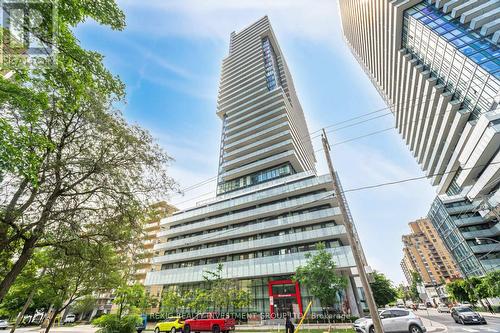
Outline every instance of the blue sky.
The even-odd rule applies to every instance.
[[[268,15],[290,69],[311,132],[332,124],[385,107],[384,103],[342,39],[336,0],[314,0],[314,7],[309,0],[146,0],[118,0],[127,17],[127,28],[119,33],[89,22],[78,27],[77,34],[84,47],[98,51],[105,55],[105,62],[112,72],[120,76],[127,86],[127,101],[123,108],[126,118],[150,130],[164,149],[175,159],[170,168],[171,175],[185,188],[216,175],[221,124],[215,113],[221,60],[227,55],[230,31],[241,29],[264,15]],[[435,192],[426,179],[397,185],[349,193],[347,197],[368,259],[372,267],[385,273],[397,284],[404,278],[399,265],[402,254],[401,234],[408,232],[408,222],[426,215]],[[333,147],[333,157],[344,188],[348,189],[423,175],[398,133],[394,130]],[[394,126],[392,114],[366,123],[330,133],[331,143],[338,142]],[[211,182],[203,186],[169,199],[183,209],[214,195],[215,184]],[[319,174],[328,172],[321,152],[317,154]],[[320,141],[316,138],[313,142],[316,149],[320,148]]]

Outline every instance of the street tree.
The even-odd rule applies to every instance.
[[[162,295],[161,304],[161,309],[162,311],[167,313],[168,314],[173,314],[177,312],[185,306],[185,298],[183,298],[177,291],[170,289],[168,289],[163,291]]]
[[[298,281],[301,285],[305,286],[311,294],[318,299],[323,309],[333,306],[338,299],[339,293],[347,287],[347,279],[339,274],[335,263],[332,254],[327,251],[324,243],[318,243],[316,246],[316,253],[306,253],[307,264],[298,267],[293,278],[294,281]]]
[[[459,302],[466,302],[475,303],[477,300],[473,294],[471,293],[471,289],[469,284],[465,280],[461,279],[459,279],[449,282],[446,286],[446,290],[452,300]]]
[[[409,291],[410,295],[411,298],[413,302],[420,302],[420,294],[418,288],[422,282],[422,278],[418,272],[412,271],[411,274],[411,282]]]
[[[92,294],[116,288],[121,284],[124,278],[122,261],[120,257],[116,252],[109,244],[91,243],[84,240],[77,244],[71,244],[75,246],[63,249],[55,248],[48,253],[48,263],[45,269],[46,271],[42,279],[42,283],[44,287],[44,297],[50,302],[52,311],[44,333],[48,333],[58,315],[73,305],[75,301],[85,298]]]
[[[144,310],[145,308],[149,306],[148,299],[144,286],[140,284],[136,284],[130,285],[124,284],[118,288],[115,292],[115,296],[114,303],[118,305],[118,310],[117,314],[119,318],[127,314],[138,314]]]
[[[207,292],[202,292],[198,295],[195,295],[195,299],[200,306],[207,304],[214,309],[220,310],[224,309],[228,313],[230,308],[237,309],[245,307],[251,304],[252,299],[250,293],[246,290],[240,289],[237,280],[233,279],[223,279],[223,265],[219,263],[214,271],[206,270],[203,274],[204,279],[207,286]],[[196,290],[200,293],[200,288]]]
[[[176,187],[166,170],[171,159],[154,141],[150,134],[140,127],[128,124],[115,106],[124,101],[124,84],[104,67],[102,55],[82,48],[72,32],[73,27],[89,19],[119,30],[125,26],[124,16],[113,0],[102,0],[97,4],[80,0],[69,2],[49,1],[59,8],[56,23],[59,32],[52,37],[50,25],[40,24],[33,33],[57,50],[57,57],[38,58],[22,69],[14,69],[11,79],[0,78],[0,189],[3,194],[0,200],[0,297],[1,301],[37,249],[49,247],[65,250],[82,240],[110,244],[115,248],[128,246],[140,231],[140,221],[148,206]],[[41,12],[48,17],[53,12]]]
[[[97,302],[96,298],[91,295],[87,295],[82,298],[76,301],[72,307],[71,308],[74,313],[79,315],[80,320],[84,319],[88,313],[92,312],[96,306]]]
[[[500,270],[496,270],[491,272],[490,272],[483,277],[482,283],[486,289],[487,290],[486,295],[487,293],[487,297],[500,297]]]
[[[374,280],[371,284],[372,289],[374,298],[377,305],[377,307],[383,307],[395,301],[398,295],[398,292],[396,288],[394,288],[392,282],[383,274],[375,271],[373,274]]]

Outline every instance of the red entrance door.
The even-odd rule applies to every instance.
[[[294,282],[291,280],[278,280],[274,281],[269,281],[268,285],[270,304],[270,311],[271,317],[277,317],[286,314],[302,315],[303,314],[300,288],[298,282]]]

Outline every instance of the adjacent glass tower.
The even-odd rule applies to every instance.
[[[500,268],[500,227],[498,223],[500,170],[500,53],[499,49],[500,29],[499,21],[500,5],[499,0],[339,0],[344,36],[353,53],[393,112],[397,128],[420,165],[438,191],[438,195],[429,213],[430,218],[465,276],[478,275]]]
[[[222,129],[216,197],[162,220],[161,243],[153,247],[159,253],[154,259],[155,264],[161,265],[161,270],[148,272],[145,285],[161,285],[179,290],[188,290],[203,284],[203,271],[215,269],[218,264],[223,264],[224,277],[237,279],[241,287],[251,291],[253,305],[244,309],[229,309],[233,311],[278,315],[287,312],[302,313],[309,300],[313,300],[313,312],[322,312],[319,303],[311,297],[306,288],[292,281],[291,276],[299,265],[305,264],[305,254],[312,252],[317,242],[324,242],[338,266],[340,273],[348,277],[349,284],[345,291],[338,294],[337,307],[358,315],[362,306],[362,293],[353,272],[355,264],[347,238],[343,220],[329,175],[317,176],[315,169],[315,157],[303,111],[294,88],[292,78],[267,17],[263,18],[239,32],[231,34],[229,54],[223,61],[216,114],[222,119]]]

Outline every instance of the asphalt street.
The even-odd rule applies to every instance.
[[[427,311],[423,310],[419,310],[414,312],[419,316],[441,324],[447,327],[447,332],[452,333],[500,333],[500,318],[484,315],[488,323],[487,325],[463,325],[455,323],[455,322],[449,313],[439,313],[434,309],[430,309]]]

